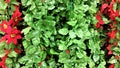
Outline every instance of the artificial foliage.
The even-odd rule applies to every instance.
[[[119,57],[120,47],[120,42],[119,44],[120,37],[119,24],[120,21],[119,16],[120,16],[119,12],[119,8],[120,0],[0,0],[0,59],[0,67],[3,68],[119,68],[120,62],[119,64],[120,55]]]

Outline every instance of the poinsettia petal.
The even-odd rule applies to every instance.
[[[5,2],[10,3],[10,0],[6,0]]]
[[[101,12],[103,12],[105,9],[106,8],[108,7],[108,4],[102,4],[101,8]]]
[[[21,35],[17,35],[16,38],[17,39],[21,39],[22,38]]]
[[[113,53],[110,49],[108,52],[108,55],[114,54]]]
[[[114,64],[112,64],[108,67],[110,68],[114,68]]]
[[[107,46],[107,50],[110,50],[111,49],[111,45],[110,44]]]
[[[14,39],[12,40],[15,45],[18,43],[17,40],[18,39]]]

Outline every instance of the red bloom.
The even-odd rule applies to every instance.
[[[12,31],[4,36],[3,37],[2,39],[5,40],[7,40],[7,44],[14,43],[16,46],[17,42],[18,44],[17,39],[21,39],[22,38],[20,34],[22,33],[18,30],[16,29],[18,28],[14,28]]]
[[[98,21],[100,25],[101,23],[101,25],[105,23],[103,21],[100,14],[102,13],[98,12],[97,11],[96,18]]]
[[[115,47],[116,46],[118,45],[118,42],[115,42],[113,43]]]
[[[0,61],[0,67],[5,68],[7,68],[5,63],[7,58],[10,51],[11,50],[5,50],[5,54],[6,52],[5,56],[4,56],[0,59],[3,61]]]
[[[116,17],[119,16],[119,10],[116,10],[116,12],[113,8],[113,6],[116,1],[117,0],[112,0],[112,2],[111,2],[109,7],[110,15],[109,16],[111,20],[115,20]]]
[[[104,23],[104,21],[102,19],[100,13],[101,15],[100,10],[98,13],[97,11],[96,18],[98,21],[96,25],[96,28],[101,28],[101,25],[105,24]]]
[[[102,4],[101,8],[101,12],[103,12],[108,6],[108,4]]]
[[[109,44],[106,49],[109,50],[111,49],[111,45]]]
[[[97,22],[96,27],[97,28],[101,28],[101,24],[100,26],[99,22]]]
[[[116,55],[115,58],[117,61],[120,57],[119,55]]]
[[[22,53],[21,52],[21,50],[17,48],[15,48],[14,51],[18,54]]]
[[[18,24],[18,22],[22,20],[21,15],[23,14],[19,11],[19,7],[17,6],[15,6],[16,10],[15,10],[13,15],[12,16],[11,20],[9,22],[12,26],[12,27]]]
[[[9,33],[11,30],[10,24],[5,20],[0,24],[0,29],[2,32]]]
[[[108,32],[108,37],[112,39],[114,39],[116,36],[116,32],[118,31],[114,30],[110,31],[112,32]]]
[[[108,67],[110,68],[114,68],[114,64],[112,64]]]
[[[119,10],[113,11],[112,9],[111,12],[109,16],[111,20],[115,20],[115,18],[119,16]]]
[[[113,53],[110,49],[108,52],[108,55],[114,54]]]
[[[10,0],[6,0],[5,2],[10,3]]]

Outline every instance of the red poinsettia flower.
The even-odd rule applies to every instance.
[[[10,0],[6,0],[5,2],[10,3]]]
[[[96,18],[98,21],[96,25],[96,28],[101,28],[101,25],[105,24],[104,23],[104,21],[102,19],[100,13],[101,15],[100,10],[98,13],[97,11]]]
[[[11,30],[10,24],[5,20],[0,24],[0,29],[2,32],[9,33]]]
[[[117,61],[120,57],[119,55],[116,55],[115,58]]]
[[[15,6],[16,9],[13,14],[12,17],[9,22],[12,26],[14,26],[18,24],[18,22],[22,20],[21,15],[23,14],[19,11],[19,7],[17,6]]]
[[[119,16],[119,10],[117,10],[115,11],[113,7],[113,6],[116,1],[117,0],[112,0],[110,3],[108,12],[109,10],[110,13],[109,17],[110,17],[111,20],[115,20],[116,17]]]
[[[10,53],[11,50],[4,50],[5,52],[5,56],[2,57],[0,63],[0,67],[5,68],[7,68],[5,63],[9,53]]]
[[[110,68],[114,68],[114,64],[112,64],[108,67]]]
[[[110,49],[108,52],[108,55],[114,54],[113,53]]]
[[[114,30],[110,31],[112,32],[108,32],[108,37],[112,39],[114,39],[116,36],[116,32],[118,31]]]
[[[22,53],[21,52],[21,50],[17,48],[15,48],[14,51],[18,54]]]
[[[114,42],[114,44],[113,42],[114,46],[118,46],[118,42]]]
[[[109,44],[106,49],[109,50],[111,49],[111,44]]]
[[[108,6],[108,4],[102,4],[101,8],[101,12],[103,12]]]
[[[112,9],[111,12],[109,16],[111,20],[115,20],[117,16],[118,18],[119,15],[119,10],[113,11]]]
[[[14,28],[11,32],[2,37],[2,39],[7,41],[7,44],[14,43],[16,45],[18,43],[17,40],[23,38],[21,37],[21,33],[18,29],[17,31],[17,28]]]
[[[97,22],[96,27],[97,28],[101,28],[101,24],[100,26],[99,22]]]

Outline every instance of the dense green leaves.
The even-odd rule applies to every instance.
[[[24,22],[23,22],[25,27],[22,31],[23,35],[24,35],[22,43],[24,48],[25,54],[21,56],[20,57],[18,61],[20,64],[24,64],[26,66],[21,66],[21,68],[29,68],[35,66],[33,67],[40,68],[56,68],[60,67],[65,68],[69,68],[74,67],[72,68],[77,68],[81,67],[82,68],[86,68],[86,67],[88,63],[88,67],[92,68],[96,68],[96,63],[97,65],[99,64],[98,68],[106,66],[105,65],[105,63],[103,59],[104,53],[101,53],[100,46],[99,34],[95,31],[94,27],[89,26],[92,24],[94,24],[97,22],[94,16],[97,10],[97,3],[99,3],[99,1],[97,0],[98,1],[91,0],[93,1],[82,0],[84,1],[76,0],[34,0],[36,1],[30,0],[21,0],[23,13]],[[19,64],[16,64],[16,68],[18,66],[19,68]],[[89,49],[89,53],[88,51]],[[39,64],[40,62],[40,66]]]
[[[10,52],[7,57],[6,62],[7,68],[104,68],[108,67],[109,64],[115,64],[115,68],[119,68],[120,64],[120,60],[119,56],[120,52],[120,42],[118,42],[120,39],[120,35],[118,32],[116,35],[115,39],[110,39],[105,37],[108,36],[108,32],[117,29],[115,30],[119,32],[119,28],[120,24],[116,25],[116,23],[114,22],[119,22],[120,20],[118,16],[115,20],[117,21],[111,21],[108,17],[114,17],[114,15],[118,13],[116,12],[112,12],[111,16],[107,16],[111,13],[105,14],[101,14],[102,19],[105,23],[100,29],[96,29],[96,23],[98,22],[96,19],[96,15],[98,10],[102,9],[103,8],[99,8],[104,1],[98,0],[19,0],[10,0],[10,3],[5,2],[5,0],[0,0],[0,23],[4,20],[8,21],[10,20],[15,9],[15,5],[18,6],[19,4],[20,8],[20,12],[24,13],[20,16],[24,19],[16,26],[12,28],[17,28],[21,30],[22,39],[18,41],[18,45],[14,46],[15,45],[13,43],[9,44],[9,45],[5,43],[9,41],[3,42],[2,43],[0,39],[0,58],[1,58],[8,52],[5,50],[10,50]],[[120,9],[119,5],[116,2],[113,6],[114,10]],[[3,32],[0,31],[0,37],[1,37],[5,36]],[[107,55],[110,57],[106,57],[107,52],[108,54],[113,52],[113,55]],[[107,43],[111,45],[111,47],[108,47]],[[0,24],[0,29],[2,28]],[[108,7],[111,8],[113,7]],[[106,10],[109,8],[105,9]],[[18,15],[20,14],[15,14]],[[3,27],[4,29],[4,24]]]

